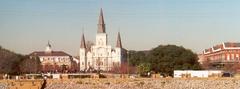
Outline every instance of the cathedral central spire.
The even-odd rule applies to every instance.
[[[102,8],[101,7],[100,13],[98,25],[98,29],[97,33],[105,33],[105,26],[103,14]]]

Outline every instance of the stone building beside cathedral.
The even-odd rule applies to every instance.
[[[72,56],[63,51],[54,51],[53,52],[52,47],[48,41],[48,43],[46,47],[45,51],[35,51],[29,54],[29,55],[31,59],[36,59],[34,58],[38,57],[41,63],[40,62],[41,66],[40,71],[45,72],[64,72],[62,71],[74,72],[78,70],[77,68],[79,61],[80,60],[78,60]]]
[[[127,62],[127,50],[122,47],[121,39],[120,34],[118,31],[117,36],[116,44],[115,48],[111,48],[113,47],[108,44],[108,37],[106,31],[105,23],[104,21],[103,12],[101,8],[98,24],[98,28],[96,36],[96,40],[95,45],[91,46],[89,50],[88,50],[86,46],[84,34],[82,34],[81,42],[80,47],[79,53],[80,63],[80,69],[81,71],[92,70],[96,70],[109,71],[113,69],[115,67],[119,67],[125,62]]]

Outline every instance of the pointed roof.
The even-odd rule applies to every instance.
[[[48,40],[48,43],[45,50],[46,53],[51,53],[52,51],[50,42]]]
[[[118,32],[117,40],[116,47],[121,48],[122,48],[121,37],[120,36],[120,32]]]
[[[81,42],[80,47],[81,48],[86,48],[85,39],[84,34],[82,34]]]
[[[47,46],[50,47],[51,47],[51,45],[49,41],[48,42]]]
[[[105,33],[105,26],[103,14],[102,8],[101,7],[100,13],[98,25],[98,29],[97,33]]]

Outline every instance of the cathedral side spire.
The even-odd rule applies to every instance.
[[[105,33],[105,23],[104,22],[103,11],[101,7],[100,13],[98,25],[98,29],[97,33]]]
[[[118,32],[117,39],[116,47],[121,48],[122,48],[121,37],[120,36],[120,32]]]
[[[86,48],[85,39],[84,34],[82,34],[81,42],[80,47],[81,48]]]

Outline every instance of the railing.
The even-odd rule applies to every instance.
[[[211,60],[211,62],[216,63],[236,63],[240,62],[240,60]]]

